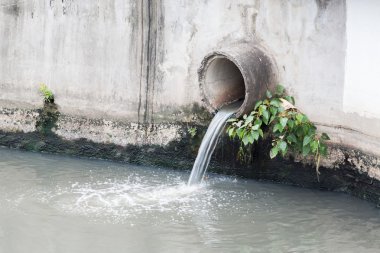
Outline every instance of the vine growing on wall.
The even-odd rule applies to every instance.
[[[252,148],[252,145],[261,138],[271,138],[272,146],[269,154],[272,159],[279,155],[284,156],[290,151],[301,154],[304,156],[312,155],[315,161],[317,177],[319,182],[319,166],[321,156],[326,156],[328,152],[326,144],[326,141],[330,139],[326,133],[317,133],[317,127],[309,120],[307,116],[298,110],[295,106],[295,101],[293,97],[286,94],[283,86],[278,85],[273,95],[269,90],[266,93],[266,99],[257,101],[254,108],[250,113],[238,118],[232,118],[228,120],[227,134],[232,139],[238,139],[240,143],[238,154],[238,159],[245,161]]]

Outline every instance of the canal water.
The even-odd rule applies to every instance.
[[[318,191],[217,175],[211,175],[200,185],[188,186],[187,181],[190,172],[170,169],[145,167],[101,161],[81,159],[0,149],[0,253],[26,252],[30,253],[67,252],[224,252],[380,252],[380,211],[372,204],[344,194]]]

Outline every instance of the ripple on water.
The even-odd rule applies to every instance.
[[[113,180],[109,179],[105,181],[83,182],[85,183],[75,182],[65,186],[57,186],[52,190],[44,190],[34,193],[40,201],[68,214],[85,216],[92,218],[100,218],[105,222],[131,222],[136,223],[135,219],[141,220],[142,215],[153,219],[154,223],[161,223],[163,217],[158,214],[163,213],[172,221],[180,221],[195,215],[206,215],[208,219],[212,219],[215,209],[224,209],[228,208],[232,212],[238,211],[239,207],[236,203],[239,200],[246,199],[254,195],[246,191],[241,193],[231,190],[218,190],[211,187],[221,183],[226,183],[227,179],[232,184],[236,183],[233,178],[229,179],[222,177],[216,178],[205,183],[198,185],[188,186],[187,183],[179,178],[175,178],[172,183],[159,184],[155,184],[145,179],[136,176],[129,177],[125,180]],[[217,215],[213,218],[217,219]]]

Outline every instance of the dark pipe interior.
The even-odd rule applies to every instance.
[[[204,84],[204,92],[211,106],[215,109],[220,109],[224,104],[229,104],[238,100],[243,100],[245,96],[245,85],[243,76],[239,69],[233,62],[222,56],[218,56],[213,59],[209,64],[206,71],[205,75]]]

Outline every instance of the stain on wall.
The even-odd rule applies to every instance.
[[[164,9],[161,1],[144,0],[140,6],[141,10],[140,20],[140,36],[141,38],[140,45],[142,45],[140,49],[140,69],[138,117],[138,122],[148,123],[152,123],[154,120],[155,88],[160,78],[160,74],[157,70],[157,66],[163,61],[164,44],[163,46],[164,38],[163,28],[164,24]]]
[[[238,0],[234,1],[220,0],[169,1],[137,0],[130,1],[116,0],[104,1],[82,0],[3,0],[0,4],[0,59],[0,104],[8,107],[31,109],[41,106],[41,100],[38,94],[38,84],[44,81],[54,92],[61,112],[66,115],[148,124],[164,122],[184,122],[189,119],[183,108],[191,108],[194,103],[202,104],[198,81],[197,71],[204,56],[215,49],[242,41],[255,41],[260,43],[277,62],[280,82],[295,96],[299,108],[310,116],[311,120],[325,128],[335,143],[354,146],[367,152],[375,150],[380,154],[380,119],[361,116],[343,111],[343,97],[345,86],[346,28],[346,0],[284,1],[270,0],[264,1]],[[357,133],[364,137],[358,139]]]

